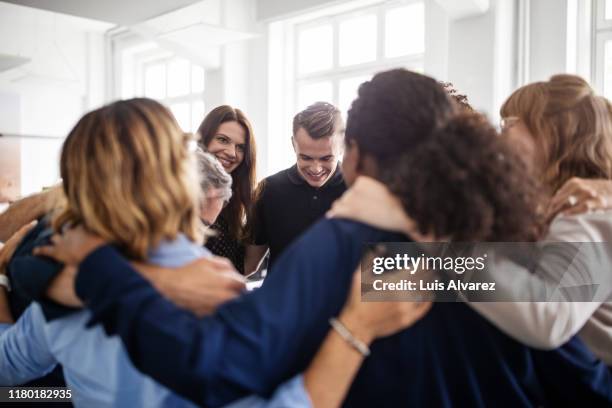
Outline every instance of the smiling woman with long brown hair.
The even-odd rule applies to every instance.
[[[227,205],[211,228],[217,232],[217,236],[209,238],[206,245],[214,254],[226,257],[231,260],[238,271],[243,272],[244,254],[245,227],[252,204],[256,180],[256,147],[254,135],[250,122],[241,110],[227,105],[222,105],[214,109],[205,117],[198,130],[201,139],[199,143],[202,148],[215,156],[232,178],[232,197]]]

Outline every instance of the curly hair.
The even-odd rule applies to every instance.
[[[376,178],[387,186],[391,192],[400,199],[406,211],[419,225],[421,232],[463,241],[489,240],[502,241],[519,241],[536,239],[540,233],[538,189],[516,153],[499,138],[495,130],[481,114],[462,111],[436,80],[401,68],[376,74],[372,80],[362,84],[348,114],[346,133],[347,142],[356,143],[362,156],[372,157],[378,166]]]
[[[467,95],[463,94],[460,94],[451,82],[439,82],[450,97],[458,104],[461,109],[467,112],[475,112],[475,110],[469,103]]]
[[[431,233],[438,237],[448,237],[454,241],[536,241],[542,232],[542,219],[539,204],[541,200],[539,187],[535,179],[531,177],[515,150],[501,138],[483,115],[466,112],[459,115],[434,132],[427,141],[419,146],[405,163],[405,170],[395,174],[404,180],[394,180],[392,184],[396,193],[400,195],[406,211],[417,222],[422,233]]]

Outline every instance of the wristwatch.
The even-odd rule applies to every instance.
[[[9,291],[10,293],[11,289],[10,281],[6,275],[2,274],[0,274],[0,286],[5,287],[8,293]]]

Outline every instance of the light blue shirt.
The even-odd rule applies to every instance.
[[[78,407],[194,407],[193,403],[173,393],[136,369],[131,362],[119,337],[108,337],[100,325],[86,329],[86,324],[90,319],[90,311],[84,310],[47,323],[39,303],[32,303],[14,325],[0,325],[0,385],[19,385],[49,373],[58,363],[62,364],[67,386],[71,389],[73,404]],[[281,386],[269,401],[254,396],[248,397],[231,404],[231,408],[310,407],[310,401],[303,386],[302,376],[297,376]],[[210,256],[209,251],[181,236],[171,242],[164,242],[155,250],[150,252],[148,259],[151,263],[166,267],[177,267],[202,257]],[[160,355],[166,351],[159,350]]]

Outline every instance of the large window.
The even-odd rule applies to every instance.
[[[345,114],[356,95],[358,86],[379,71],[395,67],[403,67],[422,72],[423,64],[425,27],[424,6],[423,1],[403,1],[384,4],[330,16],[323,17],[296,25],[294,38],[295,44],[295,88],[294,103],[296,112],[316,101],[326,101],[335,103]]]
[[[160,59],[148,62],[143,65],[142,88],[145,96],[158,100],[170,108],[183,130],[188,131],[196,131],[204,116],[205,109],[204,102],[205,75],[203,68],[190,62],[184,58],[170,57],[171,58]]]
[[[595,7],[595,17],[594,21],[595,25],[595,81],[596,85],[606,98],[612,99],[612,0],[597,0]]]
[[[205,109],[204,99],[205,85],[205,72],[203,68],[187,59],[174,54],[161,48],[153,42],[147,42],[128,32],[121,30],[112,36],[113,62],[113,73],[111,87],[113,97],[128,98],[144,96],[157,100],[170,108],[182,129],[188,132],[195,131],[204,117]]]

